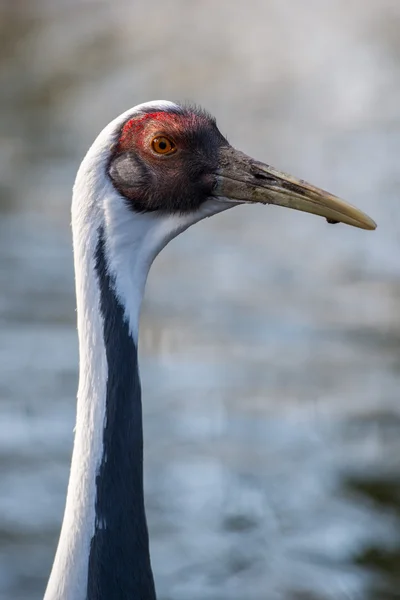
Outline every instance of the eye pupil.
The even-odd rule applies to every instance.
[[[160,141],[159,143],[159,147],[161,150],[165,150],[167,147],[167,143],[164,141]]]

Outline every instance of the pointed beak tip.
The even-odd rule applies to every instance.
[[[358,227],[364,229],[364,230],[373,231],[377,228],[377,226],[376,222],[366,215],[364,213],[363,218],[363,219],[359,221]]]
[[[372,231],[376,230],[377,226],[377,225],[374,221],[370,220],[372,221],[366,225],[365,228],[367,230]]]

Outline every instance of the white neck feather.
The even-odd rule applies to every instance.
[[[107,261],[116,286],[115,292],[124,309],[133,339],[137,344],[140,307],[149,268],[156,255],[169,241],[192,224],[204,218],[231,207],[218,200],[208,200],[197,213],[178,216],[161,216],[155,213],[135,214],[116,191],[107,175],[107,169],[110,153],[122,124],[140,109],[142,104],[118,117],[103,130],[88,152],[79,169],[73,192],[72,219],[79,341],[80,368],[75,437],[67,499],[59,543],[44,600],[85,600],[86,596],[90,545],[95,525],[96,475],[102,458],[107,378],[107,361],[103,337],[103,324],[99,306],[100,294],[95,267],[95,256],[100,228],[104,231]],[[156,109],[164,108],[171,103],[158,102],[150,104]]]

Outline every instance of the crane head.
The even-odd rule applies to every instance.
[[[127,201],[132,210],[140,213],[153,212],[168,214],[194,214],[211,199],[220,204],[221,210],[239,204],[272,204],[287,207],[325,217],[330,224],[340,222],[370,231],[376,228],[375,222],[363,212],[329,193],[256,160],[233,148],[219,131],[214,118],[202,110],[192,107],[183,107],[170,103],[157,107],[153,103],[142,107],[123,122],[112,150],[108,170],[109,175],[116,189]]]

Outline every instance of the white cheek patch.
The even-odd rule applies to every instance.
[[[105,199],[104,208],[106,249],[110,270],[115,280],[116,293],[121,303],[125,308],[134,340],[138,340],[139,317],[141,304],[148,273],[152,263],[157,255],[170,241],[189,227],[203,219],[228,209],[232,207],[232,203],[219,199],[211,199],[203,203],[197,211],[183,215],[162,215],[158,213],[136,213],[129,209],[126,203],[120,196]]]

